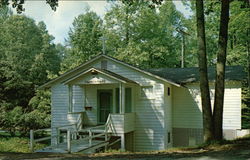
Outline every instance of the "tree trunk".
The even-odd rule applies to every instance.
[[[210,97],[207,70],[207,62],[206,47],[205,32],[204,15],[203,0],[196,0],[196,8],[197,28],[198,50],[199,71],[200,75],[200,87],[201,93],[203,120],[203,127],[204,141],[207,142],[213,139],[213,123]]]
[[[216,71],[215,95],[214,108],[213,116],[214,128],[215,140],[222,140],[223,136],[223,131],[222,127],[223,123],[223,112],[224,94],[224,90],[225,70],[226,55],[227,49],[228,29],[229,15],[229,0],[222,0],[221,3],[221,9],[220,26],[219,37],[217,58]]]

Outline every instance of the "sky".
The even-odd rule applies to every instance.
[[[88,8],[92,11],[96,12],[99,16],[103,17],[104,15],[108,10],[110,6],[109,5],[105,0],[98,0],[87,1],[81,0],[71,0],[65,1],[59,0],[59,6],[56,11],[51,10],[50,6],[43,0],[44,1],[25,1],[24,7],[25,9],[24,13],[21,13],[29,17],[33,18],[36,22],[43,21],[44,21],[50,34],[54,36],[55,38],[54,42],[56,43],[60,43],[64,44],[65,40],[67,37],[69,30],[72,25],[74,18],[81,14],[83,14],[86,10]],[[183,6],[181,1],[174,1],[174,2],[176,6],[177,10],[181,11],[187,17],[191,15],[191,12],[189,11]]]

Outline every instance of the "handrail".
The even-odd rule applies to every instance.
[[[42,129],[34,130],[34,133],[42,131],[51,131],[51,128],[44,128],[46,129]]]
[[[34,151],[34,147],[36,142],[39,142],[47,140],[51,138],[51,136],[47,137],[46,137],[35,139],[34,134],[41,131],[51,132],[51,129],[46,128],[46,129],[31,130],[30,131],[30,149],[32,153]]]
[[[77,125],[74,123],[73,124],[69,124],[65,125],[57,126],[54,128],[61,128],[71,126]]]
[[[103,125],[97,126],[82,130],[79,130],[82,132],[87,131],[89,134],[89,136],[84,138],[81,138],[81,140],[88,140],[89,142],[89,147],[93,146],[92,145],[92,142],[93,138],[102,137],[100,136],[105,136],[105,140],[107,143],[108,139],[108,131],[110,126],[110,122],[111,118],[109,117],[111,116],[110,113],[105,124]],[[71,135],[75,133],[69,130],[67,130],[67,149],[70,154],[71,150]],[[95,129],[100,128],[101,128],[104,127],[104,129],[105,129],[103,133],[101,133],[94,135],[92,131]],[[105,150],[107,146],[106,144],[105,148]],[[74,132],[78,132],[80,131],[76,131]]]
[[[71,151],[71,140],[76,139],[77,139],[76,133],[77,134],[78,134],[80,129],[83,122],[83,114],[80,114],[78,118],[77,123],[72,124],[68,124],[55,127],[57,132],[57,134],[49,137],[45,137],[38,139],[35,140],[34,137],[34,133],[41,131],[51,131],[51,129],[40,129],[35,131],[33,130],[30,131],[30,146],[32,153],[34,149],[34,143],[47,140],[53,137],[56,137],[57,139],[57,146],[60,142],[59,139],[62,135],[61,136],[60,130],[65,127],[75,126],[75,131],[68,128],[64,128],[67,129],[66,140],[67,138],[67,147],[69,154]],[[85,131],[89,132],[89,136],[81,139],[84,140],[89,140],[89,146],[92,146],[92,141],[93,139],[98,137],[105,136],[105,140],[107,143],[108,139],[108,133],[111,123],[111,116],[110,113],[105,124],[103,125],[97,126],[82,130],[80,131]],[[95,129],[102,128],[104,127],[104,132],[102,133],[97,134],[93,134],[93,130]],[[76,137],[71,137],[74,136]],[[106,149],[106,146],[105,147]]]
[[[121,138],[120,138],[115,141],[109,144],[109,146],[111,146],[121,141]]]
[[[101,126],[96,126],[84,129],[79,130],[78,132],[89,132],[87,131],[95,129],[105,127],[105,125],[99,125]]]

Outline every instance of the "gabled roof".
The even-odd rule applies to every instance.
[[[66,77],[74,73],[75,72],[77,72],[77,74],[81,73],[85,66],[101,58],[105,58],[116,62],[124,65],[135,70],[143,73],[150,76],[161,80],[169,83],[176,86],[181,86],[181,85],[167,78],[164,78],[157,75],[151,73],[147,71],[131,65],[129,64],[114,58],[107,55],[101,54],[99,55],[98,55],[92,59],[67,72],[48,82],[40,86],[39,89],[43,88],[50,87],[55,83],[59,81],[61,81]],[[74,74],[73,76],[75,76]]]
[[[149,72],[151,72],[151,73],[159,76],[163,78],[168,78],[176,82],[176,83],[183,84],[197,82],[199,81],[199,68],[197,67],[192,67],[190,68],[170,68],[150,69]],[[244,68],[241,66],[227,66],[225,69],[225,81],[241,81],[246,78],[246,72],[244,72]],[[215,67],[208,67],[208,77],[209,81],[215,81],[216,76],[215,71]]]
[[[94,68],[91,68],[80,73],[75,76],[70,78],[63,82],[65,84],[69,83],[81,77],[82,76],[87,75],[85,74],[96,72],[94,73],[99,73],[111,78],[123,83],[133,83],[137,84],[137,83],[129,79],[115,73],[104,69],[100,69],[96,68],[92,67]]]
[[[199,68],[197,67],[185,68],[167,68],[153,69],[147,70],[141,69],[137,67],[114,58],[107,55],[100,54],[92,59],[73,69],[48,82],[38,88],[52,87],[51,86],[55,83],[61,81],[65,82],[65,78],[69,79],[73,78],[86,71],[85,67],[95,61],[102,58],[105,58],[123,65],[127,67],[155,78],[171,84],[179,87],[184,84],[189,83],[198,82],[199,80]],[[243,67],[239,66],[227,66],[226,69],[225,81],[241,81],[246,77],[246,73],[244,71]],[[215,81],[215,67],[208,67],[208,75],[209,81]],[[98,69],[100,71],[107,74],[112,75],[117,78],[120,77],[120,79],[124,79],[126,77],[122,77],[122,76],[110,71]]]

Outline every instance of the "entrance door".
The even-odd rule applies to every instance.
[[[109,114],[111,113],[112,105],[112,90],[98,90],[98,120],[99,124],[103,124],[105,123],[107,119]]]

